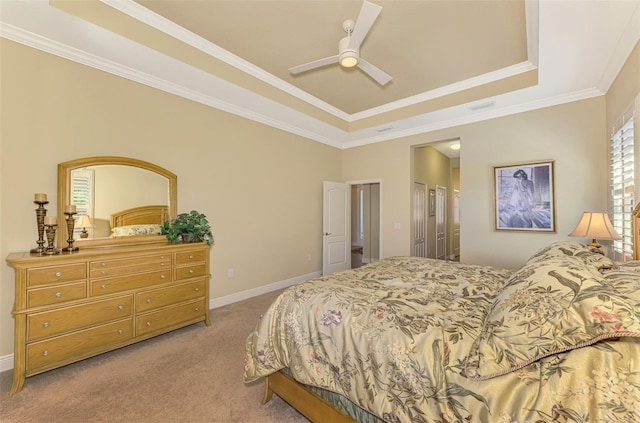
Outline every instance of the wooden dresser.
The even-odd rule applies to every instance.
[[[135,246],[124,246],[84,249],[72,254],[59,254],[51,256],[34,256],[27,253],[12,253],[6,259],[15,270],[15,302],[14,306],[15,332],[13,385],[10,393],[14,394],[21,389],[27,377],[199,322],[210,325],[209,310],[209,246],[205,243],[171,245],[166,243]]]

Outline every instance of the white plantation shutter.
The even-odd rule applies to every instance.
[[[72,171],[71,175],[72,183],[72,204],[76,204],[76,220],[79,216],[86,215],[93,219],[94,181],[94,170],[90,169],[77,169]],[[82,228],[74,227],[74,234],[77,235],[82,231]]]
[[[610,144],[610,217],[615,230],[622,236],[621,240],[614,241],[613,246],[614,260],[625,261],[633,259],[633,240],[632,213],[635,205],[634,160],[634,118],[633,109],[625,113],[618,123],[613,129]]]

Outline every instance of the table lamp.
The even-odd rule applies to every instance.
[[[591,247],[598,253],[605,254],[600,250],[601,245],[596,239],[607,240],[617,240],[622,238],[615,230],[607,214],[602,212],[584,212],[580,221],[573,231],[568,235],[578,237],[591,238],[593,241],[586,245]]]
[[[76,223],[76,227],[80,228],[81,226],[82,228],[82,232],[80,233],[80,237],[84,239],[88,238],[89,234],[86,228],[90,228],[94,227],[89,216],[85,215],[81,215]]]

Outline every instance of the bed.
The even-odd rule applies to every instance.
[[[247,383],[265,378],[264,403],[275,392],[313,422],[587,422],[640,422],[640,267],[639,262],[617,263],[577,242],[557,242],[537,251],[520,269],[512,270],[412,257],[392,257],[358,268],[310,280],[286,289],[266,311],[246,340],[244,378]]]
[[[117,238],[122,237],[145,235],[156,235],[160,233],[160,227],[167,219],[168,205],[147,205],[127,209],[116,212],[110,215],[110,219],[111,237]]]

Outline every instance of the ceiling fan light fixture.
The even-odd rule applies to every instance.
[[[352,51],[346,51],[346,52],[341,53],[339,62],[342,67],[346,68],[350,68],[354,67],[358,64],[359,58],[357,53]]]
[[[339,63],[342,67],[346,68],[350,68],[354,67],[358,64],[359,58],[359,50],[354,48],[349,45],[351,39],[350,35],[341,39],[339,43]]]

